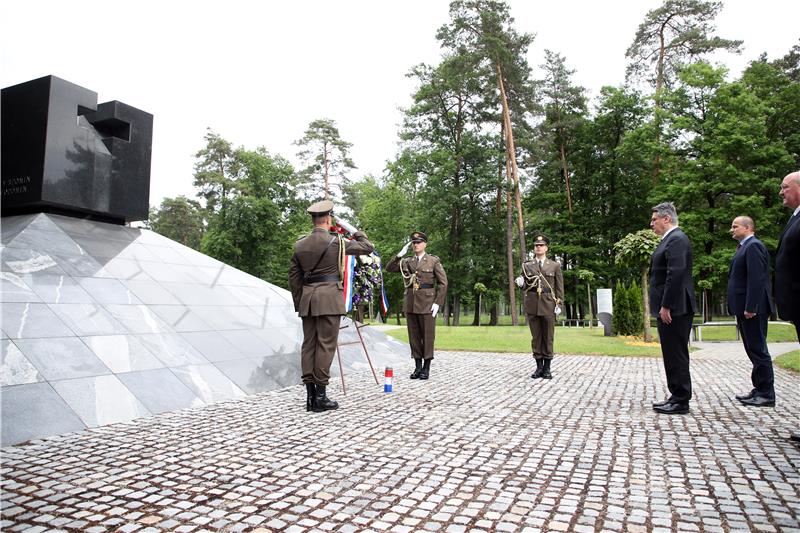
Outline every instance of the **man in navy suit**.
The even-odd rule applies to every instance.
[[[774,377],[772,362],[768,349],[766,340],[769,316],[772,311],[772,301],[770,293],[769,254],[763,243],[755,237],[755,226],[751,217],[739,216],[734,219],[731,226],[732,237],[740,242],[730,264],[728,277],[727,294],[729,313],[735,316],[747,356],[753,364],[751,376],[753,388],[748,394],[735,396],[741,403],[749,406],[766,407],[775,405]]]
[[[675,207],[672,203],[666,202],[653,207],[650,226],[657,235],[661,236],[661,241],[652,255],[650,270],[650,285],[649,296],[651,313],[657,317],[657,325],[670,398],[653,404],[653,410],[663,414],[681,414],[689,412],[689,402],[692,396],[688,344],[692,321],[696,306],[692,275],[692,253],[690,240],[678,226],[678,219]]]
[[[782,181],[779,194],[783,201],[783,205],[794,212],[780,235],[776,255],[775,277],[776,301],[779,318],[793,322],[799,339],[800,337],[800,171],[788,174]],[[791,439],[800,442],[800,430],[791,434]]]

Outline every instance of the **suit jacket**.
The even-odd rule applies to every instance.
[[[425,254],[421,261],[417,261],[416,256],[401,258],[395,255],[385,268],[389,272],[401,272],[404,277],[404,284],[406,284],[404,309],[404,313],[411,313],[424,314],[431,313],[432,304],[436,303],[440,308],[444,306],[448,282],[445,272],[438,257]],[[415,276],[416,282],[421,286],[415,290],[411,276]],[[431,287],[421,287],[427,285]]]
[[[651,314],[657,316],[661,307],[670,309],[672,315],[694,314],[696,307],[692,275],[692,255],[691,244],[688,238],[680,228],[674,228],[658,245],[651,258],[649,295]]]
[[[550,315],[555,316],[555,305],[564,301],[564,290],[563,275],[560,262],[545,258],[544,263],[540,269],[536,260],[523,262],[522,268],[525,281],[524,287],[525,292],[524,303],[525,313],[529,315],[544,316]],[[540,285],[544,292],[538,293],[535,285]]]
[[[729,313],[733,315],[743,315],[745,311],[760,314],[769,314],[772,310],[771,286],[769,272],[769,254],[764,244],[755,237],[751,237],[734,253],[729,270],[727,290],[728,306]]]
[[[308,278],[320,276],[339,277],[339,254],[340,246],[344,246],[346,255],[362,255],[371,253],[375,248],[363,232],[358,231],[353,234],[353,239],[347,242],[323,228],[315,227],[312,233],[296,242],[289,271],[289,282],[295,309],[301,317],[328,315],[345,315],[344,291],[336,280],[307,283]]]
[[[779,316],[785,320],[790,320],[796,323],[800,320],[800,213],[790,219],[780,236],[776,254],[775,277],[775,299]]]

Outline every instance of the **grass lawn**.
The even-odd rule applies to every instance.
[[[493,327],[483,326],[477,327],[465,326],[453,327],[437,326],[436,331],[436,349],[448,351],[474,351],[516,353],[530,353],[531,349],[530,329],[526,326],[497,326]],[[647,344],[638,339],[619,337],[604,337],[602,328],[589,329],[582,328],[556,327],[554,345],[555,353],[612,355],[617,356],[661,356],[660,345],[656,342]],[[407,343],[407,330],[403,328],[387,331],[388,335]]]
[[[795,329],[793,325],[784,323],[770,323],[768,329],[768,334],[767,338],[768,342],[797,342],[797,337]],[[731,341],[736,340],[736,335],[735,326],[715,326],[713,327],[705,327],[702,331],[702,337],[703,341]]]
[[[436,331],[436,349],[447,351],[475,351],[511,353],[530,353],[530,332],[528,326],[483,326],[477,327],[469,326],[449,327],[438,325]],[[638,338],[624,337],[604,337],[602,327],[593,328],[556,327],[554,346],[556,353],[575,354],[590,354],[620,356],[661,356],[659,342],[647,343]],[[792,325],[775,324],[769,328],[768,342],[783,342],[796,341],[796,335]],[[736,340],[734,327],[720,326],[703,329],[703,340]],[[407,332],[405,328],[386,331],[390,336],[407,343]]]
[[[779,366],[786,369],[792,370],[796,372],[800,372],[800,350],[795,350],[781,355],[775,358],[775,363]]]

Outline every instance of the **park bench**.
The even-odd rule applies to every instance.
[[[736,340],[740,340],[740,334],[738,329],[739,328],[735,327],[738,324],[734,321],[723,321],[719,322],[706,322],[692,325],[692,332],[691,341],[702,341],[702,329],[705,327],[728,326],[734,326],[735,328],[736,336]]]
[[[560,319],[558,322],[560,326],[565,327],[587,327],[591,325],[600,326],[597,320],[590,321],[589,319]]]
[[[721,321],[719,322],[706,322],[692,325],[692,334],[690,337],[690,342],[695,341],[702,341],[702,330],[704,327],[727,326],[734,326],[736,334],[736,339],[740,341],[740,332],[735,321]],[[767,326],[772,326],[777,324],[792,325],[787,322],[778,320],[776,321],[769,321]]]

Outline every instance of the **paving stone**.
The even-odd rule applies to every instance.
[[[800,449],[785,438],[800,423],[800,376],[777,368],[774,374],[781,401],[774,409],[744,409],[730,399],[747,387],[751,366],[738,343],[697,343],[702,349],[692,353],[692,379],[698,393],[689,416],[666,417],[653,414],[649,403],[667,396],[660,359],[556,356],[553,380],[542,384],[530,379],[531,358],[518,355],[437,353],[436,371],[426,383],[398,380],[398,394],[387,397],[373,383],[370,372],[349,374],[347,397],[332,383],[328,393],[343,405],[338,411],[311,416],[304,409],[305,390],[298,386],[195,409],[190,409],[4,449],[0,483],[0,527],[5,531],[41,531],[46,529],[136,531],[434,531],[457,533],[469,531],[654,531],[800,531]]]

